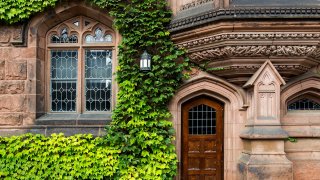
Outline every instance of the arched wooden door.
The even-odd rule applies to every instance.
[[[182,176],[182,180],[219,180],[223,179],[223,107],[218,103],[206,98],[202,97],[183,104],[182,109],[183,128],[182,152],[182,165],[183,163]]]

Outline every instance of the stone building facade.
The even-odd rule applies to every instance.
[[[172,121],[177,134],[175,142],[179,163],[178,179],[295,179],[299,180],[320,179],[320,96],[320,24],[320,4],[315,0],[280,0],[255,0],[169,0],[169,4],[174,13],[169,29],[172,39],[178,47],[187,49],[190,59],[195,65],[190,73],[191,77],[178,90],[168,106],[173,116]],[[113,19],[102,10],[93,7],[81,1],[71,1],[34,16],[25,24],[9,26],[0,25],[0,135],[4,136],[21,134],[27,132],[49,134],[57,132],[63,132],[68,135],[76,133],[91,133],[95,135],[102,135],[105,124],[110,122],[117,86],[112,75],[117,65],[117,47],[122,37],[112,26]],[[289,139],[298,141],[292,143]]]

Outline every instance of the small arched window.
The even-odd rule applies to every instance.
[[[79,113],[88,112],[100,112],[111,111],[112,101],[112,70],[114,55],[112,48],[116,45],[113,42],[113,30],[101,23],[88,18],[81,16],[66,21],[53,28],[47,33],[48,65],[50,74],[47,80],[49,89],[47,92],[48,96],[48,112],[75,112]]]
[[[320,110],[320,103],[317,102],[312,99],[308,98],[301,98],[297,100],[295,100],[289,103],[287,109],[289,110],[287,111],[298,110]]]

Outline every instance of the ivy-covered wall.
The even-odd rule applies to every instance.
[[[117,104],[112,116],[113,122],[107,130],[107,135],[96,139],[86,135],[66,137],[61,135],[48,137],[30,134],[16,137],[1,138],[0,153],[0,160],[1,164],[0,173],[0,178],[11,179],[37,178],[42,179],[50,178],[65,179],[100,179],[107,177],[114,179],[171,179],[176,173],[177,160],[174,146],[172,142],[174,138],[174,130],[169,120],[170,116],[167,105],[174,94],[182,79],[182,70],[188,65],[183,51],[176,48],[170,38],[170,34],[166,28],[171,19],[171,13],[165,0],[134,0],[130,1],[118,0],[89,0],[92,5],[103,9],[114,17],[114,25],[123,38],[119,47],[118,62],[116,77],[119,88],[117,96]],[[34,0],[9,0],[0,2],[0,20],[4,23],[11,24],[22,21],[27,21],[34,14],[54,7],[58,3],[64,3],[64,1],[50,0],[46,1]],[[139,67],[139,59],[144,50],[152,55],[152,72],[140,72]]]
[[[111,177],[116,173],[119,163],[119,150],[106,145],[103,138],[95,138],[91,135],[78,135],[67,137],[61,134],[58,135],[54,134],[50,137],[46,137],[42,135],[37,135],[28,134],[20,136],[15,136],[8,138],[0,137],[0,178],[3,179],[81,179],[102,179],[106,177]]]

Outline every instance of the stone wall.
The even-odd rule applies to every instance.
[[[18,47],[8,46],[0,48],[0,126],[19,126],[27,123],[28,119],[32,118],[32,114],[28,114],[33,111],[31,110],[35,104],[30,103],[30,97],[33,88],[31,83],[33,75],[27,70],[31,67],[28,67],[28,62],[35,59],[35,48]],[[8,33],[8,29],[4,32],[2,27],[2,31],[0,33],[3,33],[2,37],[0,44],[7,43],[3,41],[7,40],[4,33]],[[10,29],[13,31],[16,29]]]
[[[73,1],[65,4],[60,4],[55,8],[43,13],[39,13],[30,19],[30,21],[20,25],[0,25],[0,136],[4,136],[17,135],[30,132],[33,133],[49,134],[62,132],[68,135],[80,133],[90,133],[96,136],[103,135],[105,126],[111,121],[111,113],[97,114],[78,114],[74,113],[61,115],[47,113],[48,102],[46,100],[46,95],[47,85],[46,79],[50,74],[46,68],[46,50],[46,33],[58,24],[73,17],[80,16],[85,16],[96,20],[112,28],[112,20],[104,10],[95,8],[83,1]],[[117,33],[115,47],[118,43],[119,36]],[[112,89],[116,93],[116,84]],[[113,64],[116,68],[117,61]],[[113,52],[117,55],[117,49]]]

